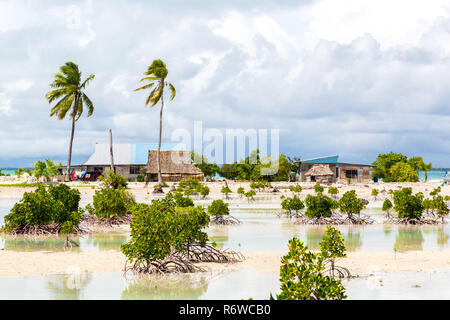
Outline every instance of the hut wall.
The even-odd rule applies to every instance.
[[[370,180],[370,167],[362,166],[346,166],[344,167],[340,167],[338,168],[339,172],[339,176],[338,180],[344,180],[348,177],[352,179],[354,181],[358,181],[358,170],[362,170],[362,174],[361,181],[366,181]]]

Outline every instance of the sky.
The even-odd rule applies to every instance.
[[[163,141],[170,142],[172,133],[179,128],[193,132],[194,121],[202,121],[203,129],[279,129],[279,151],[291,156],[306,158],[338,154],[343,162],[371,163],[379,153],[393,151],[412,156],[421,156],[435,167],[450,167],[450,3],[446,0],[423,1],[411,0],[310,0],[306,1],[244,0],[220,1],[216,0],[112,1],[0,0],[0,167],[28,166],[33,161],[48,157],[66,162],[71,122],[49,117],[50,105],[45,99],[52,77],[66,61],[77,63],[84,77],[95,73],[95,78],[85,92],[94,103],[95,111],[91,117],[83,115],[76,124],[72,163],[83,163],[93,151],[95,142],[108,142],[108,130],[112,128],[115,142],[151,143],[158,140],[159,107],[145,108],[145,92],[133,92],[146,69],[154,59],[163,59],[169,70],[168,80],[178,89],[176,98],[164,106]]]

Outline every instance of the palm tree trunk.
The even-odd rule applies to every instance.
[[[163,185],[163,183],[161,171],[160,151],[161,146],[162,132],[162,117],[164,105],[163,96],[163,94],[161,94],[161,101],[160,118],[159,135],[158,146],[157,155],[158,175],[158,184],[159,182],[161,189]]]
[[[70,168],[71,164],[72,148],[74,135],[75,123],[75,116],[77,115],[73,115],[72,122],[71,139],[70,137],[69,149],[67,167],[67,175],[65,181],[71,181]],[[76,104],[77,100],[75,98],[75,106]]]

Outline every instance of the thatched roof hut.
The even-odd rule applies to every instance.
[[[334,174],[331,170],[328,164],[317,164],[313,166],[304,174],[307,176],[323,176],[334,175]]]
[[[204,180],[204,176],[203,172],[192,164],[191,155],[191,151],[181,150],[168,150],[164,151],[160,151],[161,163],[161,173],[164,181],[179,181],[185,178],[193,178],[201,180]],[[146,168],[146,173],[150,180],[154,180],[158,173],[157,154],[157,150],[149,150],[148,161]]]

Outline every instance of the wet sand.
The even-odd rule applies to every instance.
[[[16,276],[62,274],[67,274],[87,272],[110,272],[123,270],[126,260],[125,256],[120,252],[115,250],[95,252],[73,252],[69,250],[64,252],[23,252],[0,250],[0,276]],[[376,272],[419,271],[425,271],[450,268],[450,250],[443,251],[411,251],[403,253],[385,252],[349,252],[347,258],[338,259],[337,265],[348,268],[353,275],[366,276]],[[283,252],[261,251],[246,255],[245,261],[233,264],[201,263],[199,265],[214,271],[228,270],[233,271],[243,269],[249,269],[259,272],[279,274],[280,260]]]

